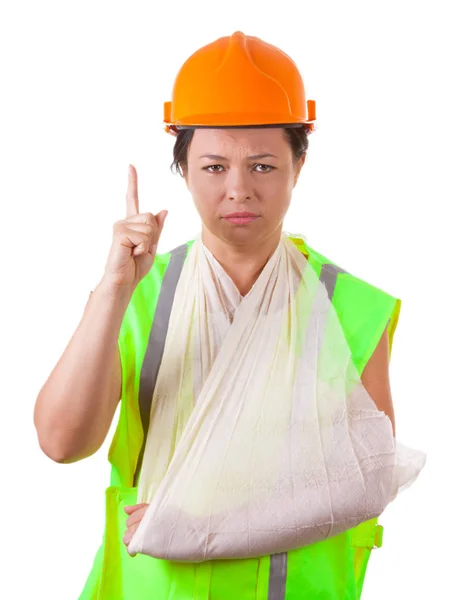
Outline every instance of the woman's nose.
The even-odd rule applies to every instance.
[[[240,169],[235,169],[231,168],[226,179],[226,190],[228,199],[236,202],[241,203],[251,198],[252,194],[252,180],[251,176],[247,171]]]

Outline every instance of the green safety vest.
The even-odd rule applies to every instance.
[[[137,504],[137,487],[149,424],[152,396],[162,356],[173,298],[184,261],[194,239],[170,252],[156,256],[152,268],[136,287],[123,318],[118,340],[122,369],[122,393],[119,418],[108,456],[111,466],[111,481],[105,495],[106,520],[103,541],[95,557],[93,566],[79,600],[298,600],[302,599],[343,600],[359,600],[371,550],[381,546],[383,528],[373,519],[333,537],[296,550],[258,558],[208,561],[199,563],[170,561],[139,554],[131,558],[123,541],[128,516],[123,506]],[[360,376],[388,323],[390,353],[402,301],[352,275],[308,246],[304,240],[290,236],[325,285],[338,315]]]

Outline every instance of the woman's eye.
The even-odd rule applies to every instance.
[[[215,172],[217,173],[221,171],[215,170],[212,171],[211,169],[214,169],[216,167],[224,168],[223,167],[222,165],[209,165],[211,166],[204,167],[204,169],[210,172]]]
[[[262,170],[258,172],[266,173],[271,171],[275,168],[269,165],[262,164],[258,164],[254,166],[257,167],[264,167],[269,170],[266,171]]]

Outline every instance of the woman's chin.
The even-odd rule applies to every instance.
[[[222,218],[220,228],[224,237],[234,240],[257,240],[257,237],[264,235],[263,226],[263,221],[259,217],[258,219],[252,220],[246,223],[235,223]]]

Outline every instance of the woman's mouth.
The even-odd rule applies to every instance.
[[[234,212],[236,213],[231,213],[225,216],[224,219],[233,224],[239,225],[243,225],[254,221],[259,218],[259,215],[249,212]]]

